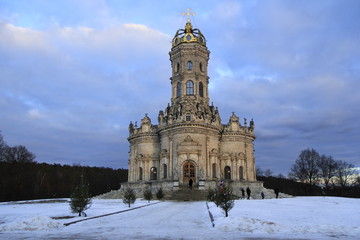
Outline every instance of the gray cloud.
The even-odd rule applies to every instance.
[[[158,111],[165,108],[171,97],[170,80],[171,74],[169,56],[171,35],[185,23],[174,17],[174,8],[184,10],[182,4],[150,4],[146,1],[139,1],[135,10],[127,0],[117,4],[102,1],[89,4],[81,1],[74,3],[56,3],[35,18],[31,17],[41,6],[29,6],[28,10],[12,10],[13,6],[3,7],[0,25],[0,108],[1,112],[0,129],[9,144],[23,144],[38,155],[38,161],[118,167],[127,167],[127,126],[130,121],[139,121],[147,112],[156,125]],[[341,2],[337,1],[298,2],[278,1],[254,2],[238,1],[206,1],[206,5],[200,2],[192,7],[197,13],[194,23],[206,36],[211,53],[209,67],[211,99],[219,108],[223,123],[227,122],[233,111],[241,118],[255,119],[257,139],[255,143],[257,164],[264,168],[269,168],[276,173],[287,173],[301,150],[311,147],[325,154],[360,165],[358,142],[360,138],[358,123],[360,109],[360,77],[359,20],[360,4],[356,1]],[[152,12],[162,12],[156,18]],[[70,7],[70,18],[65,18]],[[85,5],[79,10],[73,6]]]

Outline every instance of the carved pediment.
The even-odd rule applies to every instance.
[[[195,141],[188,135],[182,142],[178,144],[178,152],[179,154],[190,153],[200,153],[201,149],[201,144],[200,144],[196,141]]]
[[[183,142],[180,143],[179,146],[201,146],[198,142],[194,141],[190,136],[191,135],[188,135]]]
[[[221,155],[221,159],[224,160],[232,159],[231,158],[231,157],[230,153],[226,153],[228,152],[224,153]]]

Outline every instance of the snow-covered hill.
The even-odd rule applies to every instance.
[[[210,210],[214,218],[215,228],[212,225],[205,202],[164,202],[126,212],[104,217],[88,220],[66,226],[62,224],[78,220],[82,218],[70,213],[70,209],[66,199],[13,202],[0,203],[0,239],[247,239],[251,238],[280,239],[360,239],[360,199],[325,197],[298,197],[285,199],[251,200],[239,200],[235,202],[235,207],[230,211],[228,219],[214,204],[209,203]],[[91,207],[87,212],[89,218],[100,215],[128,209],[120,200],[108,200],[94,199]],[[145,206],[147,202],[138,200],[132,207]]]

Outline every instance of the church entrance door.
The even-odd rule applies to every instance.
[[[196,169],[194,164],[190,162],[186,162],[183,166],[183,181],[185,185],[189,184],[189,180],[192,179],[193,183],[195,183],[195,177]]]

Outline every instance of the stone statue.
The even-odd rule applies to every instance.
[[[130,134],[134,133],[134,126],[132,122],[133,121],[130,121],[129,128],[128,129]]]
[[[204,176],[204,170],[205,169],[201,168],[199,173],[199,177],[200,179],[204,179],[205,174]]]
[[[173,174],[174,181],[175,180],[179,179],[178,178],[178,172],[177,167],[174,167]]]
[[[159,125],[162,125],[164,120],[164,114],[162,110],[160,110],[158,115],[158,119]]]

